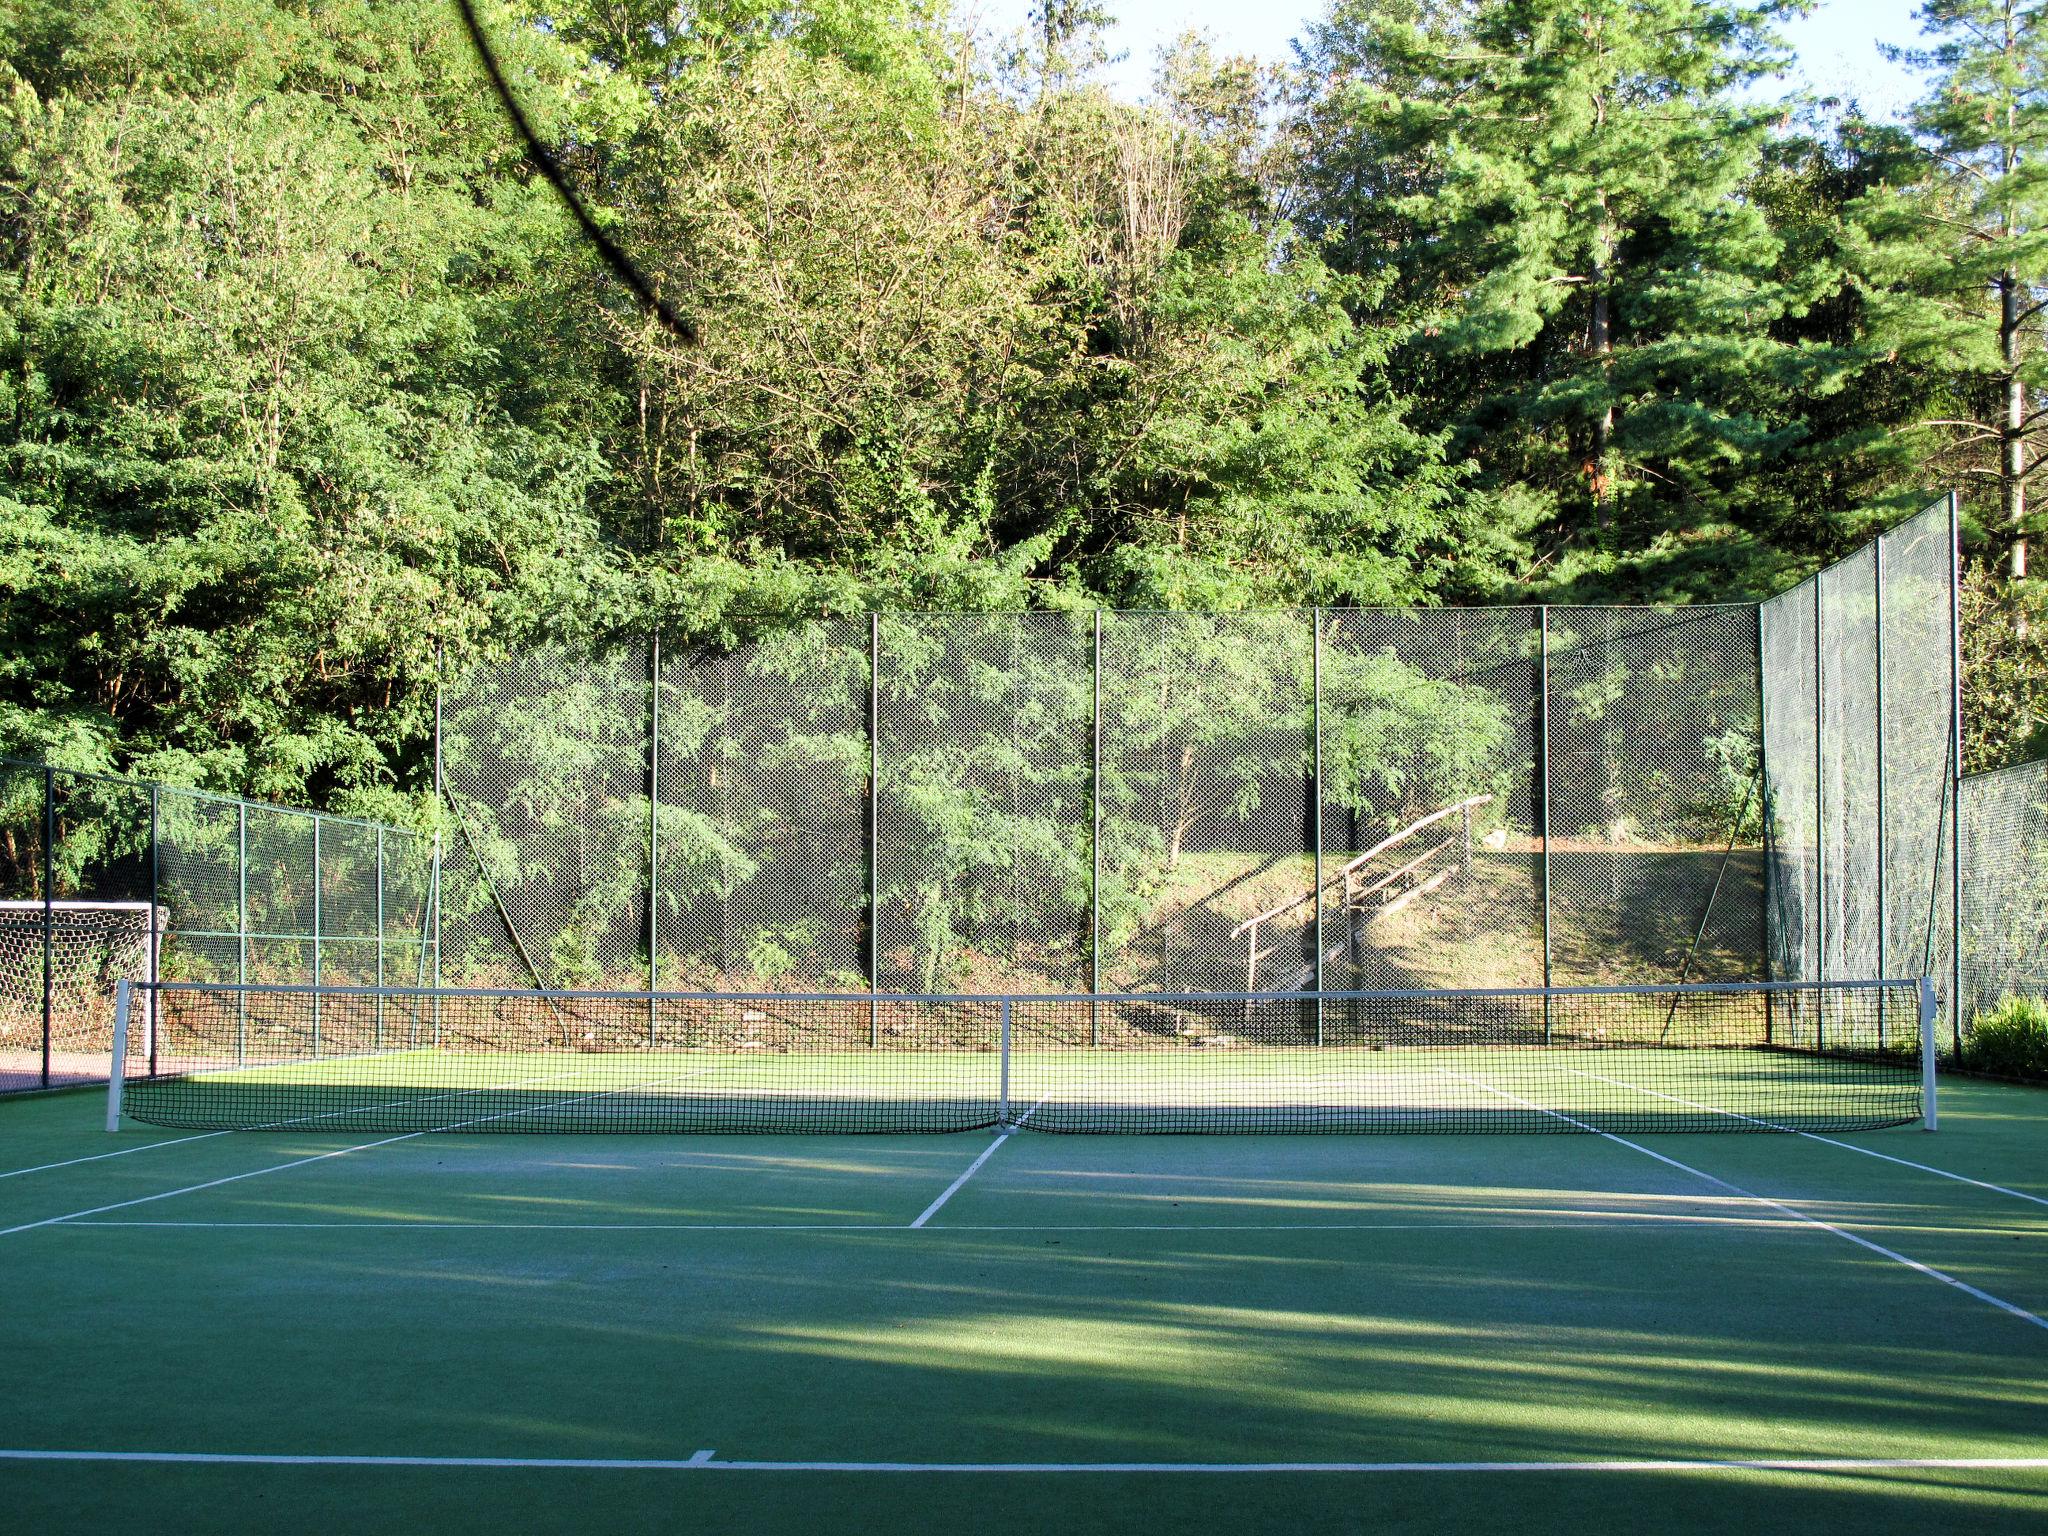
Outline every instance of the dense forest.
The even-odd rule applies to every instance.
[[[978,36],[936,0],[488,3],[479,14],[548,152],[695,340],[665,326],[610,274],[514,134],[450,0],[15,0],[0,31],[0,752],[390,817],[416,817],[436,668],[544,642],[601,643],[657,623],[678,643],[869,611],[1739,600],[1776,591],[1954,484],[1968,507],[1972,768],[2048,750],[2048,607],[2028,569],[2032,479],[2048,440],[2048,20],[2022,0],[1929,0],[1924,100],[1904,123],[1761,89],[1786,63],[1775,29],[1800,0],[1334,0],[1281,69],[1223,56],[1194,36],[1163,57],[1143,106],[1102,87],[1101,11],[1084,0],[1049,0],[1023,35]]]

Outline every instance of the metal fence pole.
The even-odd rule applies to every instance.
[[[879,615],[871,612],[869,630],[869,666],[868,729],[869,767],[867,788],[868,962],[870,989],[870,1048],[877,1048],[879,1043],[878,1007],[874,998],[879,989],[880,946],[879,929],[879,672],[880,650]]]
[[[53,1027],[55,860],[56,837],[55,770],[46,763],[43,770],[42,870],[42,990],[40,1068],[40,1087],[50,1086]]]
[[[1949,572],[1951,697],[1951,770],[1949,792],[1953,807],[1949,828],[1951,841],[1949,890],[1951,933],[1950,967],[1952,1054],[1958,1066],[1962,1060],[1962,1014],[1963,936],[1961,908],[1963,837],[1961,788],[1963,780],[1964,748],[1960,590],[1962,577],[1959,494],[1951,490],[1948,499],[1950,568]]]
[[[1089,982],[1091,995],[1099,995],[1102,989],[1100,976],[1102,916],[1100,891],[1102,808],[1101,749],[1102,737],[1102,612],[1098,607],[1093,614],[1091,746],[1091,831],[1090,912],[1089,919],[1091,948]],[[1090,1045],[1100,1045],[1099,1002],[1091,1001]]]
[[[1551,832],[1551,799],[1549,605],[1541,605],[1539,612],[1539,783],[1541,802],[1541,914],[1543,985],[1546,989],[1544,1003],[1544,1037],[1547,1044],[1552,1038],[1552,1001],[1548,990],[1553,984]]]
[[[161,786],[153,782],[150,786],[149,824],[149,896],[147,969],[149,990],[145,1013],[145,1023],[148,1070],[152,1078],[157,1074],[159,1025],[158,985],[161,979],[160,951],[163,940],[163,925],[161,920],[160,835]]]
[[[1875,839],[1877,867],[1875,889],[1878,935],[1877,976],[1890,977],[1889,963],[1890,937],[1888,900],[1886,790],[1886,759],[1888,748],[1885,707],[1887,673],[1885,639],[1885,541],[1882,536],[1873,542],[1873,615],[1875,699]],[[1885,1045],[1887,1008],[1878,1009],[1878,1044],[1881,1051]]]
[[[445,804],[444,775],[444,704],[443,685],[444,651],[438,641],[435,650],[435,679],[433,713],[432,773],[435,820],[431,858],[429,900],[432,934],[432,1041],[437,1048],[441,1040],[442,1010],[440,991],[442,983],[442,923],[441,902],[443,838],[440,824]]]
[[[657,1035],[657,1006],[654,995],[658,989],[659,823],[660,719],[659,707],[661,686],[660,633],[656,625],[650,639],[648,732],[648,879],[647,894],[648,992],[647,1015],[649,1048],[655,1047]]]
[[[375,911],[376,937],[375,952],[377,997],[374,1022],[374,1043],[377,1049],[382,1049],[384,1031],[385,1001],[383,990],[386,984],[386,858],[385,827],[379,823],[375,835]]]
[[[1815,980],[1827,981],[1827,888],[1826,884],[1827,804],[1825,789],[1826,757],[1824,747],[1827,735],[1825,689],[1823,572],[1814,577],[1814,688],[1815,710],[1814,759],[1816,780],[1814,797],[1815,821],[1815,916],[1816,950],[1814,970]],[[1816,1004],[1824,1016],[1826,1003],[1823,996]],[[1822,1043],[1817,1034],[1816,1047]]]
[[[311,1015],[313,1056],[318,1058],[321,1048],[321,1015],[322,1001],[320,989],[323,983],[322,904],[322,818],[316,813],[313,818],[312,839],[312,956],[313,997]]]
[[[1313,823],[1313,941],[1315,946],[1313,980],[1316,995],[1315,1012],[1315,1043],[1320,1047],[1324,1042],[1324,967],[1323,866],[1324,862],[1322,733],[1321,722],[1323,671],[1322,608],[1318,606],[1310,610],[1312,629],[1312,698],[1311,725],[1313,738],[1310,794]]]
[[[246,801],[237,800],[237,1062],[245,1064],[247,1051],[247,1003],[249,931],[248,892],[248,806]]]
[[[1777,879],[1767,710],[1768,688],[1762,602],[1754,608],[1757,694],[1759,710],[1758,750],[1761,797],[1759,806],[1763,896],[1759,916],[1759,936],[1762,980],[1768,982],[1773,979],[1772,937]],[[1765,994],[1765,1044],[1772,1043],[1776,1010],[1775,994]]]

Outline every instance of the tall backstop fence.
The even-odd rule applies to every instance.
[[[425,987],[433,982],[435,839],[408,829],[11,759],[0,759],[0,1091],[105,1077],[111,1041],[113,999],[119,980]],[[134,1033],[138,1052],[154,1048],[154,1017],[144,1017]]]
[[[491,986],[799,993],[1076,993],[1313,991],[1762,979],[1766,952],[1756,609],[1702,606],[1670,609],[1528,608],[1206,614],[1107,612],[891,616],[811,623],[723,651],[665,649],[659,637],[601,656],[529,652],[448,687],[440,745],[453,831],[443,880],[444,974],[451,983]]]
[[[599,654],[533,650],[448,680],[435,709],[438,835],[0,760],[0,1042],[18,1082],[50,1082],[103,1048],[111,979],[217,985],[235,1004],[234,1053],[270,1058],[248,1000],[270,985],[310,989],[305,1049],[336,1052],[439,1040],[440,1018],[326,1020],[320,998],[344,988],[435,996],[454,988],[641,995],[651,1029],[674,996],[869,997],[867,1045],[890,1046],[888,998],[1346,994],[1768,983],[1799,987],[1771,1011],[1772,1039],[1791,1047],[1841,1038],[1832,984],[1934,977],[1947,1050],[1965,1057],[1971,1013],[2043,982],[2048,781],[2040,764],[1960,782],[1957,509],[1950,498],[1763,605],[881,615],[784,625],[729,647],[675,647],[658,635]]]

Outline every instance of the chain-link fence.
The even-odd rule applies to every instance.
[[[1763,778],[1768,847],[1764,879],[1772,979],[1793,981],[1933,975],[1940,981],[1952,1049],[1961,1034],[1953,970],[1955,797],[1957,528],[1954,503],[1945,499],[1790,591],[1762,604],[1758,614],[1763,680]]]
[[[1757,627],[1753,607],[1678,609],[1309,610],[1246,614],[1123,612],[891,616],[808,625],[733,649],[662,655],[659,637],[593,658],[535,652],[480,671],[447,691],[441,759],[459,830],[444,878],[444,978],[464,984],[629,989],[1027,993],[1298,990],[1758,979],[1764,971]]]
[[[112,997],[120,979],[425,987],[434,979],[434,843],[431,836],[394,827],[0,758],[0,1091],[104,1078],[112,1039]],[[140,1019],[130,1038],[138,1054],[155,1049],[158,1029],[175,1033],[177,1019]]]
[[[2036,760],[1964,779],[1962,790],[1963,854],[1961,988],[1965,1018],[1993,1009],[2010,997],[2048,998],[2048,760]]]

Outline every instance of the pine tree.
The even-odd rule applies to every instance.
[[[1900,57],[1940,73],[1912,118],[1924,163],[1864,199],[1858,220],[1867,240],[1862,265],[1879,343],[1904,361],[1931,363],[1961,376],[1967,410],[1918,422],[1932,438],[1937,460],[1947,459],[1967,477],[1997,486],[2002,534],[2010,540],[2009,576],[2027,576],[2029,482],[2048,460],[2048,356],[2041,344],[2042,312],[2048,305],[2048,25],[2038,0],[1930,0],[1918,14],[1935,46]]]
[[[1357,160],[1362,137],[1395,197],[1375,207],[1372,189],[1322,217],[1344,227],[1354,248],[1370,248],[1362,223],[1388,229],[1422,367],[1434,373],[1440,408],[1495,487],[1536,486],[1567,529],[1588,514],[1604,540],[1621,519],[1638,545],[1675,523],[1692,530],[1725,516],[1742,475],[1798,437],[1798,424],[1747,410],[1743,385],[1761,373],[1826,388],[1826,358],[1770,335],[1770,323],[1814,295],[1774,270],[1781,245],[1763,212],[1743,196],[1780,111],[1738,103],[1735,89],[1778,66],[1772,21],[1804,8],[1795,0],[1480,0],[1475,4],[1353,0],[1335,11],[1310,52],[1343,64],[1319,109],[1352,131],[1329,138],[1329,158]]]

